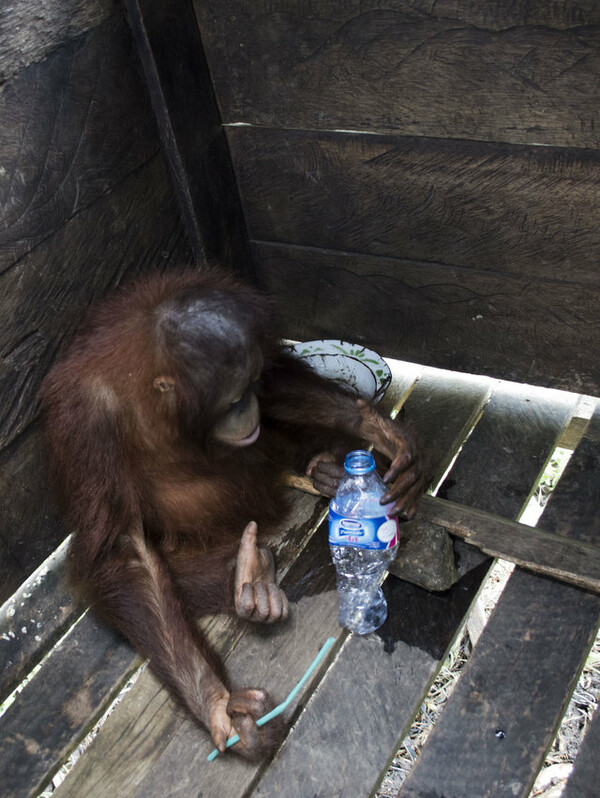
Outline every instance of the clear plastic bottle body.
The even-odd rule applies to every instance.
[[[397,548],[397,521],[388,519],[385,506],[380,505],[380,498],[387,489],[377,474],[371,453],[361,450],[348,453],[345,462],[346,473],[330,506],[330,530],[329,539],[332,558],[336,568],[338,594],[340,603],[339,612],[339,623],[357,634],[367,634],[380,627],[387,617],[387,605],[380,586],[384,572],[395,556]]]

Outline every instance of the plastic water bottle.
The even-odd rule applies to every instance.
[[[398,540],[398,520],[387,518],[386,507],[380,504],[380,497],[388,490],[375,470],[374,458],[369,451],[355,450],[346,455],[344,465],[346,473],[340,483],[336,495],[330,503],[329,516],[329,545],[336,569],[339,600],[339,624],[358,634],[367,634],[379,628],[387,618],[387,604],[381,588],[382,577],[388,565],[395,557]]]

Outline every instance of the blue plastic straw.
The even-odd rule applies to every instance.
[[[262,726],[283,712],[294,699],[298,693],[324,658],[335,642],[335,637],[330,637],[321,648],[314,660],[300,680],[292,690],[284,701],[268,713],[263,716],[256,721],[256,726]],[[226,749],[239,741],[240,737],[237,734],[227,740],[226,745]],[[213,761],[220,753],[219,749],[215,748],[207,757],[207,761]]]

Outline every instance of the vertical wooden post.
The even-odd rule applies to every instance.
[[[215,257],[225,265],[253,277],[247,235],[226,141],[195,14],[191,0],[126,0],[128,17],[138,49],[164,152],[178,196],[191,246],[197,263]]]

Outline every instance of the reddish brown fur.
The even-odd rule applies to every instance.
[[[242,532],[249,521],[257,521],[260,534],[271,532],[287,510],[281,477],[285,467],[306,465],[310,457],[339,441],[349,447],[352,437],[373,430],[373,443],[392,458],[399,452],[406,461],[392,475],[398,481],[394,499],[420,488],[417,457],[413,442],[388,420],[380,434],[347,393],[321,379],[281,351],[269,329],[270,303],[261,294],[217,270],[151,276],[115,293],[94,311],[64,357],[47,376],[43,394],[51,472],[73,538],[69,556],[71,575],[81,591],[151,662],[152,666],[197,719],[211,730],[216,741],[222,743],[223,702],[228,696],[223,670],[194,621],[200,614],[235,610],[233,594],[234,565]],[[222,384],[227,382],[226,367],[214,362],[221,350],[209,341],[202,353],[195,352],[208,376],[186,373],[187,365],[165,349],[157,332],[157,307],[176,294],[223,291],[248,333],[247,348],[258,342],[265,361],[258,393],[263,428],[257,442],[244,448],[227,447],[210,439]],[[273,744],[273,731],[266,726],[243,737],[240,752],[253,759],[262,756]],[[229,715],[250,704],[262,712],[261,696],[240,692],[230,698]],[[174,376],[176,390],[165,394],[155,388],[156,377]]]

